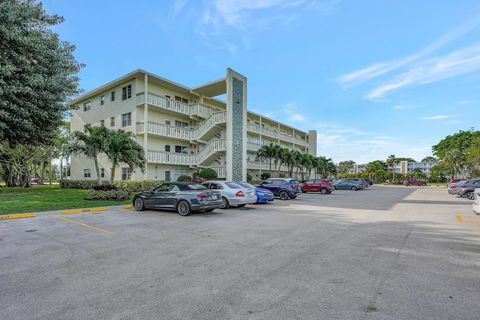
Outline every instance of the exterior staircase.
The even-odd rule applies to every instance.
[[[226,124],[226,112],[218,112],[210,115],[206,120],[202,122],[198,128],[197,140],[204,141],[208,141],[212,139]]]
[[[200,167],[209,165],[223,153],[225,152],[226,148],[226,139],[213,139],[208,142],[203,149],[198,152],[196,156],[196,164]]]

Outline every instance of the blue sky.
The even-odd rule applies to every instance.
[[[94,1],[90,0],[72,1],[47,0],[43,2],[48,12],[63,15],[66,21],[56,29],[62,38],[77,45],[76,58],[87,66],[81,71],[81,88],[89,90],[135,69],[142,68],[182,84],[193,86],[225,76],[225,68],[230,67],[248,77],[248,108],[302,129],[316,129],[318,133],[318,153],[338,161],[351,159],[359,163],[385,158],[390,154],[418,159],[430,154],[432,145],[448,134],[478,126],[480,101],[480,3],[475,0],[452,1],[444,0],[404,1],[364,0],[252,0]]]

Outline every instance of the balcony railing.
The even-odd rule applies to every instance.
[[[196,140],[198,131],[189,129],[176,127],[174,126],[170,126],[163,124],[155,122],[150,122],[150,120],[147,124],[147,129],[148,134],[158,135],[168,137],[186,140]],[[144,123],[144,121],[137,122],[137,133],[145,133],[145,128]]]
[[[190,116],[190,107],[188,104],[161,96],[150,93],[148,93],[147,102],[148,104],[165,109],[171,111],[187,115]],[[145,101],[145,94],[140,92],[137,96],[137,105],[142,105]]]
[[[226,122],[226,112],[219,112],[215,113],[212,113],[210,117],[201,124],[198,129],[198,138],[201,139],[205,133],[206,133],[214,126]]]
[[[285,141],[292,143],[298,144],[299,145],[306,146],[307,142],[306,141],[293,136],[290,136],[281,132],[262,127],[262,126],[254,124],[249,123],[247,126],[247,130],[258,134],[264,135]]]
[[[224,151],[226,150],[226,140],[224,139],[216,139],[209,141],[209,143],[201,150],[197,153],[197,163],[200,164],[204,161],[210,156],[214,153]]]
[[[190,115],[200,117],[206,119],[213,113],[214,113],[214,110],[211,108],[202,104],[197,104],[199,103],[191,105],[190,106]]]
[[[211,169],[215,170],[217,174],[217,178],[226,178],[226,168],[224,167],[212,167]]]
[[[247,161],[247,169],[262,170],[270,170],[270,164],[267,162]],[[280,166],[280,169],[277,163],[277,170],[287,172],[289,169],[284,165]],[[272,167],[272,171],[275,170],[275,165],[272,161],[271,169]]]
[[[196,165],[195,155],[186,154],[178,153],[174,153],[162,151],[148,150],[147,155],[147,161],[153,163],[167,164],[178,165]]]

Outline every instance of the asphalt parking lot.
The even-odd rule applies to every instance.
[[[54,213],[40,213],[33,219],[0,221],[0,319],[210,319],[474,319],[480,317],[480,217],[471,214],[471,202],[446,195],[446,189],[430,188],[375,187],[359,192],[337,191],[331,195],[303,194],[295,200],[212,212],[184,217],[172,212],[149,211],[139,214],[130,209],[113,208],[106,212],[65,215]]]

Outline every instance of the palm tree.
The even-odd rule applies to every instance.
[[[106,144],[108,133],[108,129],[101,127],[95,127],[88,124],[85,127],[85,132],[76,131],[72,133],[71,138],[71,143],[67,146],[66,151],[66,155],[75,155],[82,154],[88,158],[93,159],[96,172],[97,176],[97,185],[101,185],[101,181],[100,170],[98,162],[98,158],[99,154],[104,153],[106,149]]]
[[[257,152],[258,157],[261,159],[268,160],[269,162],[269,171],[272,172],[272,161],[275,156],[275,148],[273,143],[268,144],[270,145],[262,145],[260,149]]]
[[[275,175],[278,176],[278,172],[280,168],[281,162],[281,157],[282,149],[283,149],[280,145],[274,144],[276,145],[272,145],[273,151],[272,149],[274,164]],[[278,164],[278,168],[277,166]]]
[[[145,153],[141,145],[134,140],[134,134],[130,132],[126,132],[122,130],[108,130],[108,133],[105,153],[112,164],[111,170],[110,183],[113,184],[115,176],[115,169],[121,162],[126,164],[130,167],[130,171],[136,168],[140,168],[143,173],[145,166]]]
[[[293,172],[292,174],[294,164],[293,159],[293,152],[291,151],[287,148],[282,148],[280,152],[280,168],[282,165],[286,165],[287,167],[288,172],[289,176],[292,176]]]

